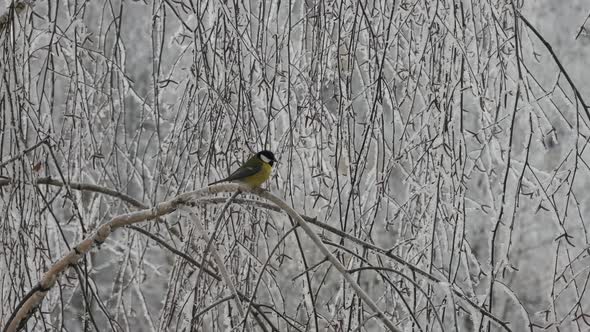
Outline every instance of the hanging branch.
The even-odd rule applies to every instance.
[[[515,10],[515,13],[525,24],[537,37],[542,43],[550,53],[561,72],[565,77],[573,91],[580,103],[589,120],[590,118],[590,112],[588,104],[586,103],[578,89],[559,59],[555,53],[552,46],[525,17],[524,17],[520,11]]]
[[[206,257],[209,250],[210,250],[217,265],[220,274],[226,285],[230,290],[232,294],[240,317],[240,321],[244,320],[245,318],[243,307],[237,290],[231,279],[229,272],[226,268],[223,260],[212,243],[215,237],[216,232],[220,224],[225,212],[240,192],[236,191],[226,202],[219,212],[215,227],[210,238],[208,236],[205,228],[201,220],[197,216],[194,211],[183,205],[182,210],[189,215],[197,229],[197,230],[205,240],[207,242],[207,246],[203,252],[201,266],[204,266]]]

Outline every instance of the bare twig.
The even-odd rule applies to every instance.
[[[23,151],[16,155],[12,157],[9,157],[7,160],[0,162],[0,168],[1,168],[16,160],[21,158],[26,154],[34,150],[38,147],[44,144],[47,144],[49,138],[45,138],[32,146],[23,150]]]

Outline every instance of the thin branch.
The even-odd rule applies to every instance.
[[[555,53],[551,45],[538,31],[522,14],[520,11],[514,11],[518,16],[525,24],[537,37],[540,40],[550,53],[561,72],[565,77],[573,91],[580,103],[588,119],[590,119],[590,112],[588,104],[584,101],[583,97],[559,59]]]
[[[25,149],[16,155],[12,157],[9,157],[7,160],[0,162],[0,168],[1,168],[16,160],[21,158],[26,154],[34,150],[38,147],[44,144],[47,144],[49,138],[45,138],[37,143],[30,147]]]
[[[207,242],[216,263],[221,276],[225,283],[232,293],[241,321],[245,318],[244,311],[236,288],[227,269],[225,268],[225,264],[215,247],[210,247],[215,232],[209,240],[207,233],[201,220],[196,216],[195,212],[188,207],[182,207],[182,210],[190,216],[197,229]],[[219,224],[223,215],[233,200],[239,193],[237,190],[226,202],[219,213],[218,219],[216,225]],[[206,252],[204,251],[202,261],[204,263]]]
[[[395,332],[401,331],[387,318],[383,312],[364,290],[360,287],[342,264],[330,251],[325,245],[320,238],[311,228],[307,222],[292,208],[279,198],[266,191],[259,190],[253,192],[277,205],[279,207],[295,220],[311,239],[319,250],[325,255],[333,266],[339,271],[342,276],[353,289],[355,292],[370,309],[374,311],[388,329]]]

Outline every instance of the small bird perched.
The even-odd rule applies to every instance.
[[[226,178],[221,180],[210,183],[209,186],[222,182],[235,182],[244,184],[252,188],[258,187],[268,179],[271,175],[272,167],[276,161],[274,154],[267,150],[263,150],[250,157],[246,162]]]

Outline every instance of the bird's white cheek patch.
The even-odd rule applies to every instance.
[[[267,157],[265,155],[261,155],[261,159],[266,163],[270,163],[271,160]]]

